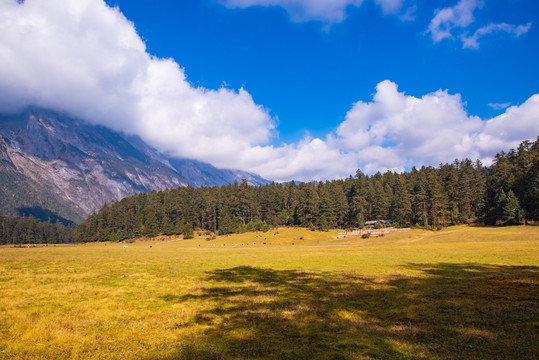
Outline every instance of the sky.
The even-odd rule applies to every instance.
[[[129,134],[135,134],[160,151],[173,156],[204,161],[218,167],[248,170],[275,181],[336,179],[355,174],[357,169],[369,174],[387,171],[408,171],[413,166],[434,166],[467,157],[488,164],[497,152],[514,148],[523,140],[535,140],[539,134],[539,0],[191,0],[187,1],[85,0],[0,0],[0,113],[15,113],[30,105],[51,109]]]

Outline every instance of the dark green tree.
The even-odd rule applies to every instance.
[[[501,217],[502,223],[507,224],[511,223],[516,222],[517,213],[517,209],[520,210],[520,205],[518,200],[512,190],[510,190],[505,198],[505,202],[500,205],[502,205],[501,210]]]
[[[150,237],[154,237],[159,235],[159,226],[156,214],[152,211],[148,211],[148,212],[145,217],[143,235],[146,236]]]

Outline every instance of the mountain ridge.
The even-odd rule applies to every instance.
[[[106,203],[142,192],[185,186],[219,186],[239,181],[244,178],[252,185],[261,185],[269,182],[254,174],[238,170],[218,169],[209,164],[194,160],[169,157],[152,148],[137,136],[127,135],[49,110],[29,108],[17,115],[0,115],[0,211],[8,215],[24,215],[20,209],[33,208],[52,211],[56,215],[70,221],[79,222]]]

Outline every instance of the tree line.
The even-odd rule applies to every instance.
[[[251,186],[245,181],[220,187],[205,187],[199,188],[185,187],[156,192],[142,193],[106,205],[77,227],[76,241],[118,241],[132,237],[183,234],[191,237],[194,227],[223,234],[246,230],[261,229],[270,225],[294,225],[321,229],[362,227],[366,220],[383,219],[395,219],[398,225],[418,225],[428,228],[481,221],[487,224],[509,224],[517,221],[517,212],[524,218],[539,219],[539,142],[523,141],[517,149],[497,154],[492,165],[486,168],[480,162],[467,159],[442,164],[438,167],[423,167],[401,174],[393,172],[377,173],[369,177],[360,171],[346,179],[321,182],[270,184],[262,186]]]
[[[74,242],[75,236],[75,228],[67,227],[60,223],[53,224],[39,221],[33,217],[9,217],[0,215],[0,245],[8,245],[37,244],[53,244],[70,243]]]

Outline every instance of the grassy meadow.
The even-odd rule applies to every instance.
[[[435,232],[416,230],[406,233],[393,233],[380,238],[337,238],[337,231],[316,232],[295,228],[227,236],[208,241],[203,238],[164,242],[158,239],[127,244],[112,243],[26,248],[0,248],[0,359],[343,359],[539,359],[539,227],[511,227],[497,228],[458,226]]]

